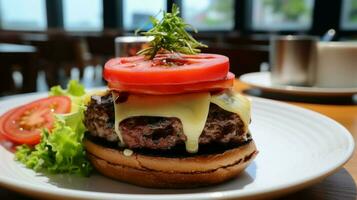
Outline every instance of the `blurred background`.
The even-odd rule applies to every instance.
[[[190,24],[197,28],[199,32],[195,37],[210,46],[203,52],[212,52],[229,56],[231,64],[231,70],[238,76],[245,73],[259,71],[262,63],[269,62],[269,39],[270,35],[287,34],[305,34],[320,36],[324,35],[328,29],[333,29],[337,32],[333,40],[354,40],[357,35],[357,0],[326,1],[322,0],[202,0],[198,1],[180,0],[0,0],[0,95],[28,92],[44,91],[53,85],[60,84],[64,85],[70,79],[79,79],[88,87],[95,87],[104,85],[101,74],[103,64],[110,58],[114,57],[114,38],[118,36],[132,35],[137,28],[149,29],[148,17],[152,15],[161,18],[160,10],[170,11],[173,3],[179,4],[181,11],[181,16]]]

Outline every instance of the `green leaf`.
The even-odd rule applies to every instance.
[[[84,86],[77,81],[76,80],[72,80],[68,82],[67,90],[68,94],[75,96],[83,96],[85,94],[85,90]]]
[[[81,84],[76,80],[70,80],[68,84],[67,85],[67,90],[62,89],[61,86],[55,86],[50,89],[50,96],[60,96],[58,95],[74,96],[79,97],[84,95],[85,93],[85,89],[83,85]]]

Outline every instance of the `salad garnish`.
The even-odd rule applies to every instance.
[[[82,143],[82,142],[86,129],[83,123],[85,106],[84,104],[86,96],[84,87],[76,81],[73,80],[69,82],[66,91],[59,86],[52,87],[50,91],[50,96],[62,95],[69,96],[72,101],[72,106],[71,113],[65,114],[59,114],[55,115],[54,128],[50,131],[44,128],[41,132],[41,142],[33,147],[32,146],[24,145],[18,146],[15,155],[15,159],[22,163],[27,167],[35,170],[36,171],[47,171],[51,173],[68,173],[88,176],[92,170],[92,167],[86,156],[86,152]]]

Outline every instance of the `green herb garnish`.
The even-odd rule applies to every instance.
[[[144,55],[152,59],[154,58],[156,54],[160,52],[164,52],[188,54],[196,54],[201,52],[199,48],[206,48],[207,46],[195,40],[186,30],[186,28],[192,28],[194,32],[198,31],[190,25],[185,23],[183,19],[179,15],[180,12],[178,6],[174,4],[172,8],[172,13],[163,12],[163,20],[158,20],[153,17],[150,17],[150,20],[153,26],[153,28],[141,34],[147,36],[152,36],[154,39],[149,42],[149,47],[142,50],[137,53],[140,55]]]

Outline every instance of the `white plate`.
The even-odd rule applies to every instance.
[[[352,155],[354,147],[354,141],[349,132],[342,126],[333,120],[322,115],[308,110],[275,101],[256,98],[252,98],[253,105],[252,114],[252,122],[250,128],[254,139],[260,152],[255,160],[242,175],[231,181],[220,185],[198,189],[180,190],[163,190],[142,188],[112,180],[97,174],[87,178],[70,175],[45,175],[33,172],[13,160],[13,154],[0,146],[0,184],[13,190],[39,197],[93,199],[140,199],[144,200],[175,199],[206,199],[249,198],[264,197],[280,195],[297,190],[317,182],[334,172],[344,164]],[[42,95],[41,94],[12,98],[0,102],[0,114],[15,106],[35,99]]]
[[[245,74],[239,77],[242,82],[265,91],[269,92],[273,92],[285,94],[292,94],[312,96],[351,96],[357,93],[357,88],[333,88],[311,87],[292,86],[286,85],[274,85],[271,80],[270,72],[255,72],[251,73]]]

